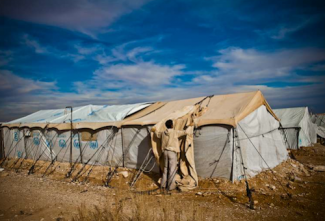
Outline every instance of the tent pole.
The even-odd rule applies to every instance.
[[[24,145],[25,154],[25,158],[28,158],[28,155],[26,154],[28,154],[26,146],[27,139],[26,141],[25,137],[26,139],[25,129],[23,129]]]
[[[235,143],[235,139],[234,126],[232,129],[232,136],[233,134],[232,139],[232,144],[233,142],[232,149],[232,167],[231,174],[232,172],[231,180],[232,178],[232,183],[234,183],[234,161],[235,163],[234,159]]]
[[[80,156],[80,163],[83,164],[83,158],[81,144],[80,134],[78,130],[77,129],[78,137],[79,146]]]
[[[73,133],[72,131],[73,127],[73,116],[72,114],[73,110],[72,106],[68,106],[65,108],[70,109],[71,118],[70,125],[70,130],[71,128],[70,133],[70,156],[69,161],[71,167],[72,165],[72,149],[73,139],[72,141],[73,137],[72,139]]]
[[[3,129],[1,126],[0,131],[0,159],[3,159],[4,157],[4,138],[3,133]]]
[[[123,133],[123,127],[121,127],[121,135],[122,149],[122,157],[123,161],[122,159],[123,167],[124,169],[124,163],[125,165],[124,159],[125,161],[124,156],[124,144],[123,140],[124,142]]]

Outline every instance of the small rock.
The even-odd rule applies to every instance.
[[[254,205],[258,204],[258,201],[256,200],[254,200]]]
[[[129,175],[130,174],[126,171],[122,171],[117,174],[121,174],[124,178],[127,178]]]
[[[295,169],[297,166],[295,164],[291,163],[290,163]]]
[[[274,204],[272,203],[271,202],[270,207],[274,207]]]
[[[0,177],[4,177],[9,176],[9,173],[7,172],[2,172],[0,175]]]
[[[325,172],[325,166],[316,166],[312,169],[314,169],[314,171],[321,172]]]
[[[294,188],[291,184],[290,186],[290,182],[289,184],[288,182],[286,186],[290,189],[295,189],[295,186]]]
[[[196,195],[202,196],[203,195],[202,192],[197,192]]]
[[[297,182],[303,182],[302,179],[296,176],[294,181]]]
[[[295,179],[295,177],[294,173],[290,173],[288,176],[288,178],[290,181],[294,181]]]
[[[204,195],[202,196],[208,196],[212,194],[210,192],[206,192],[202,194]]]

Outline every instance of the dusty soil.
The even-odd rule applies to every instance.
[[[134,189],[130,190],[129,184],[137,171],[124,169],[118,171],[127,171],[129,177],[125,177],[120,173],[115,174],[109,188],[102,186],[108,171],[109,167],[93,167],[88,177],[90,167],[86,167],[83,172],[87,171],[75,182],[71,182],[71,178],[65,178],[65,174],[69,171],[70,165],[62,163],[57,163],[49,168],[43,178],[49,162],[39,162],[35,168],[35,173],[30,175],[26,174],[33,163],[26,160],[22,162],[15,160],[10,160],[6,163],[5,170],[0,173],[0,220],[122,220],[240,220],[324,220],[325,214],[325,172],[315,172],[314,165],[325,165],[325,146],[317,144],[313,147],[306,147],[296,151],[291,151],[296,160],[289,160],[274,168],[274,173],[266,171],[249,180],[250,187],[254,189],[253,196],[255,203],[255,210],[249,210],[244,181],[233,183],[222,179],[207,179],[201,180],[198,188],[189,192],[164,194],[157,191],[147,192],[139,192],[143,190],[154,190],[158,187],[157,182],[159,177],[155,174],[143,174]],[[74,178],[82,166],[78,165],[72,176]]]

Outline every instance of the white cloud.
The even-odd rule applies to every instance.
[[[67,0],[63,1],[49,0],[31,0],[27,1],[23,0],[2,0],[0,3],[0,15],[10,17],[16,19],[43,24],[61,27],[67,29],[79,31],[92,36],[111,24],[124,14],[129,13],[145,4],[148,0],[98,0],[94,1],[88,0]]]
[[[11,71],[5,70],[0,70],[0,90],[2,95],[6,94],[6,97],[9,96],[13,95],[29,93],[37,91],[39,92],[37,93],[41,93],[49,91],[56,89],[55,84],[55,82],[45,82],[36,80],[26,79],[13,74]],[[10,90],[10,93],[6,93],[9,92]]]
[[[211,65],[217,69],[206,81],[207,76],[200,76],[195,79],[196,82],[207,82],[223,84],[225,82],[228,84],[238,83],[243,84],[248,83],[246,84],[262,83],[266,81],[274,80],[274,79],[293,82],[298,81],[303,77],[294,74],[294,70],[305,68],[310,65],[318,62],[325,61],[325,50],[311,48],[295,49],[282,50],[271,52],[263,52],[252,49],[230,48],[218,51],[220,55],[214,57],[206,58],[214,63]],[[290,75],[291,79],[287,79]],[[296,79],[292,79],[292,77],[296,77]]]
[[[137,62],[139,62],[138,57],[138,55],[142,54],[142,55],[149,52],[153,51],[153,48],[149,47],[137,47],[133,49],[128,52],[126,56],[127,56],[129,60],[136,63]]]
[[[104,82],[120,81],[124,82],[130,86],[135,85],[139,85],[151,87],[153,86],[170,84],[173,77],[181,75],[182,71],[185,67],[184,65],[171,65],[173,66],[155,64],[154,62],[141,62],[134,64],[122,64],[112,65],[108,67],[103,68],[94,72],[94,79],[99,82],[105,83]]]

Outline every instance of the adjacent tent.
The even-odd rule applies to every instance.
[[[196,119],[195,122],[197,128],[194,132],[194,165],[199,176],[204,177],[223,177],[232,180],[238,180],[243,178],[244,173],[242,165],[242,159],[247,170],[246,174],[250,177],[269,167],[273,168],[287,158],[287,153],[283,139],[278,129],[279,123],[276,116],[268,104],[260,91],[254,92],[233,94],[214,96],[210,99],[205,99],[201,105],[207,108],[204,114]],[[132,137],[136,135],[137,131],[148,131],[148,128],[178,111],[188,106],[192,106],[201,101],[204,97],[191,99],[172,101],[153,112],[140,118],[130,121],[126,121],[123,125],[123,132],[124,136]],[[132,145],[131,149],[133,154],[140,153],[142,149],[149,149],[149,142],[139,138]],[[142,159],[138,155],[131,158],[134,159]],[[135,165],[135,161],[131,163]],[[172,118],[176,120],[179,118]]]
[[[234,181],[242,179],[245,173],[250,178],[265,169],[272,168],[288,158],[284,141],[279,130],[279,121],[260,91],[232,94],[173,101],[164,103],[160,102],[152,104],[139,104],[132,106],[124,105],[109,109],[110,106],[97,106],[74,108],[74,119],[81,119],[77,121],[73,120],[72,128],[69,120],[70,113],[63,110],[56,110],[48,113],[44,112],[43,120],[31,115],[3,125],[5,153],[11,152],[10,157],[27,157],[33,159],[51,160],[55,158],[59,161],[69,161],[70,134],[72,131],[72,158],[74,162],[80,161],[92,164],[118,166],[139,169],[152,147],[152,143],[150,131],[151,127],[167,118],[171,117],[176,121],[182,119],[186,115],[176,115],[177,111],[199,106],[203,114],[195,117],[194,122],[195,127],[192,140],[191,159],[186,154],[185,164],[190,164],[196,171],[198,176],[205,177],[223,177]],[[159,167],[152,162],[148,166],[147,170],[159,171]],[[57,119],[52,116],[60,114]],[[244,174],[243,165],[247,168]],[[25,120],[29,118],[33,120]]]
[[[325,138],[325,114],[313,114],[312,117],[312,122],[317,125],[317,135],[323,138]]]
[[[281,122],[282,128],[280,128],[284,137],[284,138],[287,143],[289,149],[298,149],[303,146],[309,146],[317,142],[317,128],[313,122],[312,122],[310,114],[307,107],[299,107],[295,108],[274,109],[275,114],[279,117]]]
[[[40,156],[40,160],[51,160],[56,158],[60,161],[68,162],[70,158],[69,150],[72,143],[72,161],[79,160],[83,162],[87,161],[95,151],[105,145],[107,151],[110,144],[114,142],[121,147],[121,133],[116,128],[116,124],[123,121],[124,119],[140,112],[148,107],[152,106],[156,107],[163,104],[157,103],[151,105],[151,103],[138,103],[140,104],[124,105],[99,106],[90,105],[73,108],[73,118],[71,126],[71,115],[69,109],[42,110],[22,118],[3,124],[3,132],[5,152],[9,157],[25,157],[36,160]],[[103,159],[96,160],[97,156],[90,163],[97,162],[95,163],[107,162]],[[107,153],[106,151],[98,151],[96,155]],[[143,111],[144,115],[147,112]]]

